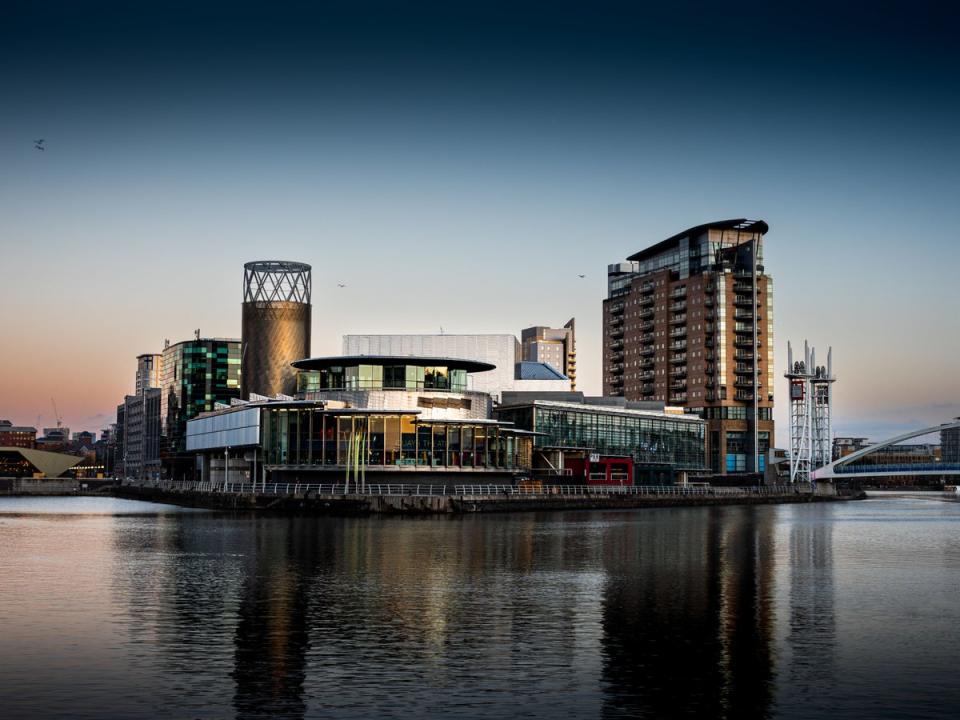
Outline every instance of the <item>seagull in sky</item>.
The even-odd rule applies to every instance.
[[[578,277],[582,279],[586,277],[585,274],[578,274]]]
[[[339,283],[337,284],[339,288],[346,288],[347,286],[348,285],[341,283]]]
[[[34,141],[34,145],[35,149],[42,151],[45,151],[44,142],[45,144],[45,139],[39,139]]]

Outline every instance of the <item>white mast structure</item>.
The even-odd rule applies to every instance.
[[[832,385],[836,380],[832,372],[832,347],[828,351],[827,367],[817,366],[815,352],[805,340],[803,360],[794,361],[792,347],[788,341],[788,367],[785,376],[789,382],[790,419],[790,479],[792,483],[809,482],[812,471],[832,462],[832,429],[831,425]]]
[[[832,372],[832,348],[828,348],[827,363],[826,367],[816,365],[815,358],[811,357],[813,376],[811,380],[811,396],[813,404],[813,438],[812,455],[813,465],[811,469],[816,469],[832,462],[832,428],[831,424],[832,386],[836,379]]]

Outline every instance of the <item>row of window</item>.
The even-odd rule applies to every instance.
[[[369,390],[392,389],[421,390],[449,390],[455,392],[462,392],[467,390],[467,371],[463,369],[451,369],[444,366],[426,366],[404,365],[389,366],[371,365],[360,365],[356,366],[333,366],[316,371],[302,371],[298,373],[297,380],[298,392],[315,392],[329,390]]]

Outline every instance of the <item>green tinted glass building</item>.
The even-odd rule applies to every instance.
[[[218,338],[201,338],[166,346],[163,352],[163,365],[161,407],[162,450],[165,460],[169,460],[185,452],[186,422],[203,412],[212,411],[217,402],[229,404],[232,398],[240,398],[241,358],[241,340]]]

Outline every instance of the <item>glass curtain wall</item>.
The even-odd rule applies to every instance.
[[[338,415],[311,408],[264,408],[262,421],[264,461],[268,464],[287,465],[343,466],[347,464],[351,445],[359,436],[365,465],[372,466],[411,465],[430,467],[465,467],[514,469],[529,466],[529,453],[533,441],[519,438],[497,426],[468,422],[437,423],[420,421],[412,414],[388,415]]]

